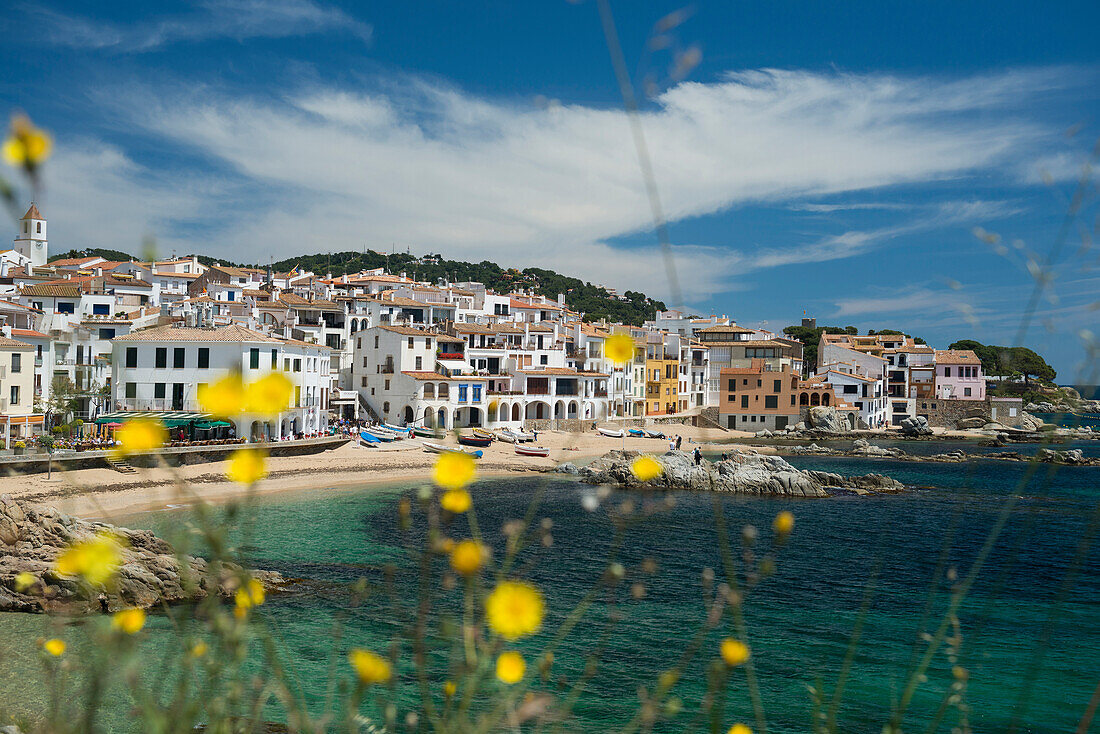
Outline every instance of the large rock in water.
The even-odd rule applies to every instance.
[[[631,488],[669,489],[728,492],[746,494],[821,497],[829,495],[828,488],[846,488],[858,491],[898,491],[904,487],[894,479],[875,474],[853,477],[846,477],[832,473],[798,470],[781,457],[753,452],[735,452],[730,459],[714,463],[704,460],[697,465],[690,454],[682,451],[670,451],[656,458],[664,472],[653,480],[642,482],[632,473],[631,465],[638,451],[612,451],[581,469],[581,477],[591,484],[614,484]]]
[[[835,408],[824,406],[812,406],[807,413],[807,428],[828,433],[848,433],[850,429],[846,418],[838,413]]]
[[[147,531],[134,530],[73,518],[52,507],[42,507],[15,501],[7,494],[0,497],[0,611],[42,612],[55,611],[73,614],[109,611],[133,607],[148,608],[163,602],[171,603],[200,598],[212,592],[228,595],[237,587],[240,568],[228,567],[214,579],[205,559],[177,555],[168,543]],[[73,543],[92,538],[102,532],[110,532],[120,539],[123,548],[120,568],[110,586],[89,591],[79,580],[60,575],[54,570],[58,556]],[[278,573],[254,571],[249,574],[271,588],[287,583]],[[23,572],[31,574],[35,581],[24,591],[18,591],[16,577]]]
[[[916,436],[933,435],[933,430],[929,425],[926,417],[922,416],[908,417],[902,420],[900,424],[901,431],[904,435],[911,436]]]

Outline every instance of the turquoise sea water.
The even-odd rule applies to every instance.
[[[877,581],[839,719],[841,731],[878,732],[901,689],[930,589],[933,625],[941,619],[949,584],[930,586],[940,553],[963,576],[1028,467],[1007,463],[927,464],[826,457],[795,457],[792,464],[847,473],[884,472],[920,489],[894,496],[806,500],[721,497],[717,502],[734,529],[750,523],[761,529],[761,549],[767,549],[771,517],[787,508],[798,518],[792,541],[778,553],[776,574],[752,591],[745,606],[770,732],[809,730],[808,683],[835,681],[866,587],[877,570]],[[1043,467],[1028,483],[958,619],[963,639],[960,662],[971,671],[967,700],[973,730],[1049,732],[1073,731],[1100,677],[1100,577],[1097,550],[1083,546],[1100,501],[1100,468]],[[247,532],[238,536],[251,564],[312,580],[299,593],[272,597],[264,608],[278,631],[307,699],[316,705],[324,696],[333,622],[340,615],[348,622],[342,649],[354,644],[379,648],[396,626],[407,622],[402,608],[348,607],[345,586],[362,577],[380,582],[384,564],[395,564],[398,588],[409,588],[416,578],[396,525],[395,503],[408,486],[338,493],[319,488],[258,503]],[[637,708],[636,686],[649,682],[675,658],[702,620],[700,571],[721,566],[714,534],[714,495],[677,493],[675,507],[632,530],[620,558],[629,573],[626,582],[643,581],[647,594],[637,601],[624,591],[615,598],[625,617],[609,626],[602,603],[557,656],[554,671],[574,681],[580,671],[580,654],[602,638],[607,644],[598,670],[578,708],[579,731],[604,732],[623,724]],[[585,512],[579,501],[591,489],[570,479],[511,478],[480,482],[475,491],[480,526],[495,539],[503,523],[523,516],[536,486],[544,487],[538,517],[552,518],[554,545],[533,551],[523,567],[548,596],[550,627],[580,599],[600,572],[612,532],[604,510]],[[34,701],[41,695],[37,669],[26,638],[40,632],[45,618],[4,614],[0,621],[0,691],[3,701]],[[950,663],[939,654],[912,706],[906,731],[924,730],[950,679]],[[128,524],[167,533],[179,528],[185,512],[145,514],[125,519]],[[703,691],[703,662],[692,664],[677,690],[690,713]],[[743,680],[734,678],[726,720],[752,720]],[[153,619],[147,644],[152,660],[173,636],[164,619]],[[127,730],[121,694],[107,720],[120,731]],[[64,633],[78,652],[82,644],[79,624]],[[639,569],[646,557],[657,560],[658,572],[649,576]],[[684,715],[658,730],[683,731],[688,717]],[[616,492],[607,502],[639,497]],[[719,638],[716,633],[706,643],[712,655]],[[536,650],[546,637],[539,636],[526,649]]]

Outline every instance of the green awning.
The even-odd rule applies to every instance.
[[[158,421],[168,428],[186,426],[198,421],[210,421],[213,417],[208,413],[181,411],[115,411],[97,417],[94,422],[98,424],[103,424],[115,422],[120,423],[135,419],[150,419]]]
[[[230,422],[218,420],[207,420],[203,421],[198,421],[193,425],[197,429],[210,429],[224,427],[229,427],[232,425]]]

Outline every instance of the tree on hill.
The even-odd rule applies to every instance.
[[[983,372],[990,375],[1023,375],[1026,384],[1030,384],[1030,379],[1034,378],[1044,381],[1053,381],[1057,375],[1056,371],[1037,353],[1027,347],[1008,347],[984,344],[970,339],[953,342],[948,348],[954,350],[972,350],[978,357],[982,364]]]
[[[52,255],[48,258],[48,262],[53,262],[57,260],[93,257],[101,257],[108,261],[117,262],[127,262],[134,259],[130,254],[120,251],[111,249],[93,248],[88,248],[80,250],[71,250],[67,252]]]

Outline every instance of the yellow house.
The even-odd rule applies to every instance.
[[[659,358],[651,357],[646,359],[646,385],[645,398],[647,415],[664,414],[674,413],[678,411],[679,401],[679,360],[663,354]]]

